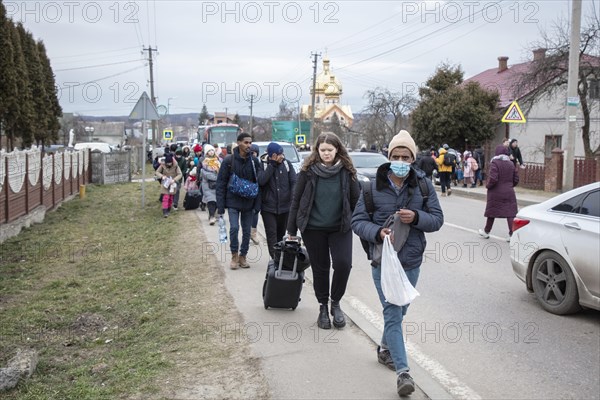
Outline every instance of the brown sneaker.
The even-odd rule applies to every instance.
[[[447,194],[449,196],[452,194],[452,190],[449,188],[448,187]]]
[[[239,263],[239,266],[242,268],[250,268],[250,266],[247,262],[246,260],[246,256],[242,256],[240,255],[238,259]]]
[[[232,258],[230,264],[230,269],[234,270],[238,269],[239,265],[239,258],[237,253],[232,253]]]

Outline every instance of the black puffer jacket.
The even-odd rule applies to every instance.
[[[297,179],[297,175],[292,164],[287,160],[284,159],[282,163],[278,164],[272,161],[263,161],[264,169],[263,173],[259,177],[259,182],[262,199],[261,210],[271,213],[278,214],[284,214],[289,212],[293,196],[293,192]]]
[[[304,232],[309,220],[314,200],[315,192],[315,186],[318,176],[313,172],[309,170],[299,173],[289,214],[287,230],[292,235],[296,235],[298,230]],[[354,209],[360,195],[360,186],[358,181],[352,179],[350,173],[347,169],[343,168],[340,170],[341,178],[341,193],[343,193],[342,214],[342,220],[340,228],[340,232],[346,232],[351,229],[351,220]]]
[[[261,193],[254,199],[243,198],[234,194],[228,190],[228,185],[232,171],[239,177],[254,182],[258,182],[260,176],[263,172],[259,160],[255,157],[249,155],[245,158],[240,157],[239,148],[234,148],[233,154],[226,156],[221,165],[217,179],[216,195],[217,201],[217,209],[219,214],[223,214],[226,207],[243,211],[253,209],[259,212],[261,203]]]

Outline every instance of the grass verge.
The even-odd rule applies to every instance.
[[[195,257],[195,251],[205,239],[194,211],[173,213],[164,220],[157,200],[159,185],[146,182],[146,206],[141,208],[139,183],[88,187],[86,200],[74,199],[47,215],[43,224],[35,225],[0,246],[0,367],[13,356],[18,348],[34,348],[39,352],[40,360],[35,374],[11,391],[1,394],[4,399],[25,399],[206,398],[269,397],[268,390],[258,362],[250,356],[247,344],[223,342],[210,327],[219,325],[221,321],[243,321],[225,288],[222,266],[213,256]],[[234,365],[247,373],[231,380],[223,379]]]

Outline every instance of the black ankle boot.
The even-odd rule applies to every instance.
[[[340,307],[339,301],[332,301],[331,306],[331,314],[333,317],[333,325],[337,328],[343,328],[346,324],[344,313],[342,311]]]
[[[318,327],[322,329],[331,329],[331,323],[328,312],[327,305],[328,304],[321,304],[320,306],[320,310],[317,323]]]

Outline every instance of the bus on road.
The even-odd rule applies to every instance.
[[[223,123],[221,124],[199,126],[197,138],[199,143],[207,143],[212,145],[217,144],[224,150],[237,141],[237,137],[241,132],[241,128],[236,124]]]

